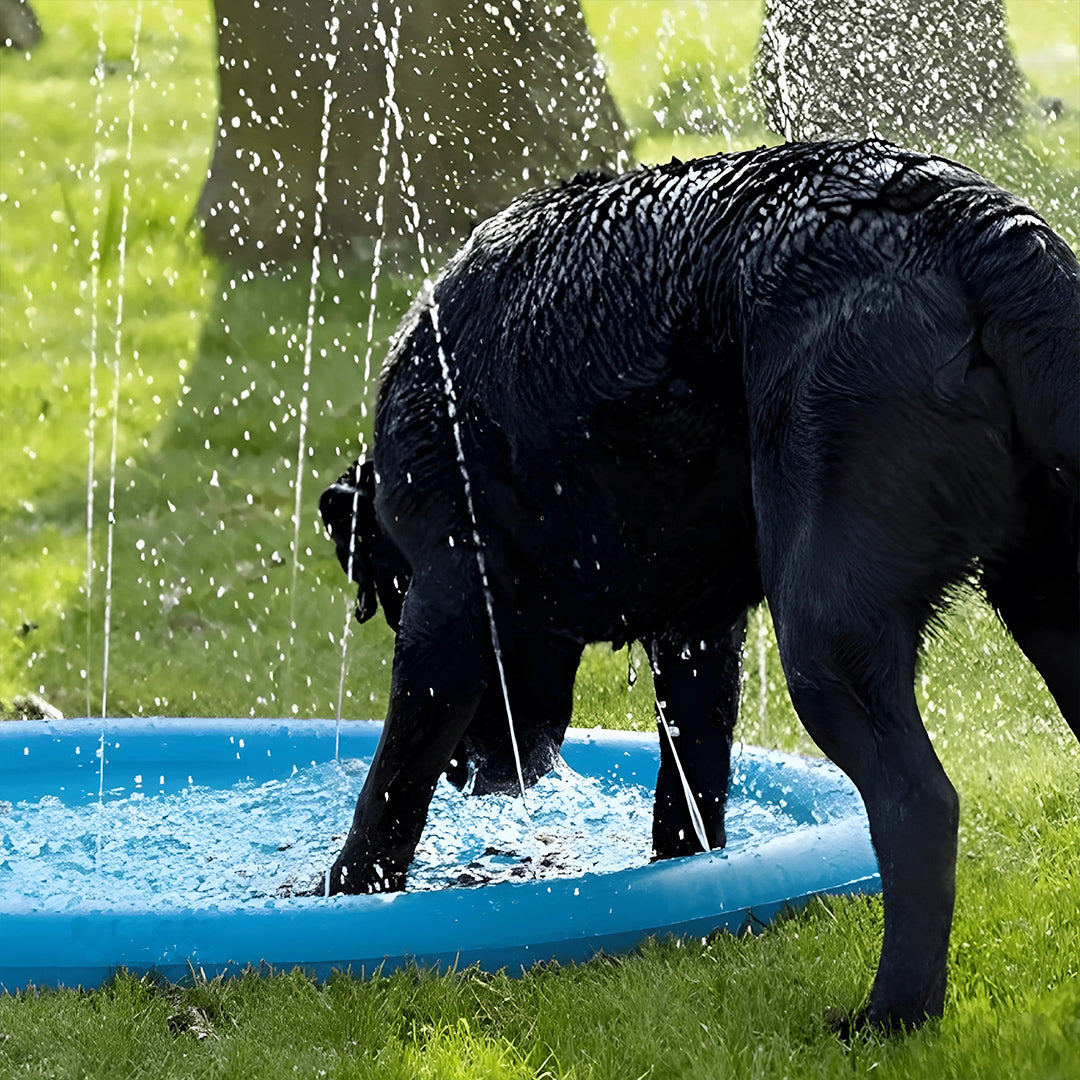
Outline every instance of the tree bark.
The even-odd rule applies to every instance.
[[[417,231],[429,249],[455,242],[514,195],[557,175],[625,164],[628,141],[575,0],[512,0],[486,5],[475,0],[379,0],[361,5],[337,0],[215,0],[219,58],[220,104],[213,159],[197,210],[208,249],[219,256],[274,262],[306,257],[314,241],[319,165],[325,139],[325,191],[321,206],[321,244],[364,254],[381,234],[390,249],[415,250]],[[325,122],[324,89],[328,82],[333,95]],[[333,46],[332,18],[340,19]]]
[[[1022,81],[1007,41],[1003,0],[953,0],[947,5],[923,0],[766,0],[753,84],[770,128],[790,140],[880,135],[901,142],[966,139],[973,135],[1001,136],[1019,121],[1018,94]]]
[[[28,0],[0,0],[0,46],[21,51],[30,50],[42,40],[41,26]]]

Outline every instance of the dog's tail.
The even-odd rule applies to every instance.
[[[1032,210],[1008,196],[1008,201],[994,198],[979,216],[975,236],[969,234],[964,268],[981,328],[981,346],[1005,381],[1011,399],[1018,436],[1038,460],[1056,471],[1076,494],[1080,477],[1080,275],[1076,257],[1068,245]]]
[[[334,543],[339,561],[349,579],[358,585],[356,619],[362,623],[374,616],[381,598],[387,621],[394,630],[398,630],[402,602],[409,578],[409,569],[404,559],[379,527],[375,511],[375,471],[372,461],[357,461],[340,477],[323,491],[319,505],[320,513]]]

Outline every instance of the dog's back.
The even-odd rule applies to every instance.
[[[666,598],[693,580],[702,603],[718,602],[701,575],[747,578],[754,544],[748,461],[801,384],[843,382],[846,389],[824,408],[854,446],[860,425],[873,425],[877,400],[890,393],[963,432],[913,431],[915,439],[963,440],[978,428],[988,440],[988,452],[953,447],[971,465],[930,497],[968,503],[969,537],[958,537],[945,560],[911,537],[910,558],[940,563],[926,586],[929,606],[980,558],[992,562],[1012,540],[1017,512],[1006,505],[1021,472],[1038,463],[1076,498],[1080,396],[1080,304],[1074,255],[1034,212],[962,165],[872,142],[781,147],[637,171],[622,177],[590,176],[526,197],[484,224],[405,319],[388,361],[377,414],[380,526],[412,560],[424,529],[436,540],[471,535],[445,385],[450,374],[465,458],[476,479],[478,517],[495,566],[517,561],[508,579],[533,570],[526,591],[550,603],[563,588],[592,613],[602,589],[626,635],[633,606],[654,610],[661,596],[612,591],[612,580],[639,583],[651,573]],[[656,543],[650,525],[662,521],[681,538],[681,551]],[[582,559],[574,522],[588,518],[592,550]],[[607,538],[589,509],[602,505],[610,518]],[[720,459],[727,463],[711,497],[704,495]],[[443,339],[438,346],[429,312],[436,305]],[[599,561],[596,586],[578,579]],[[700,555],[686,549],[700,535]],[[375,508],[374,484],[364,505]]]

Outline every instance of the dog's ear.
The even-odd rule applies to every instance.
[[[371,618],[378,608],[371,551],[377,528],[374,507],[375,478],[373,462],[358,462],[322,492],[319,505],[320,513],[334,543],[339,561],[349,579],[358,584],[356,615],[357,621],[364,622]]]

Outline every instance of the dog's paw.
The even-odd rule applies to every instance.
[[[824,1015],[825,1025],[846,1045],[850,1045],[856,1039],[875,1036],[888,1038],[894,1036],[902,1036],[913,1030],[928,1018],[915,1022],[890,1013],[878,1014],[870,1005],[853,1013],[838,1007],[828,1008]]]

